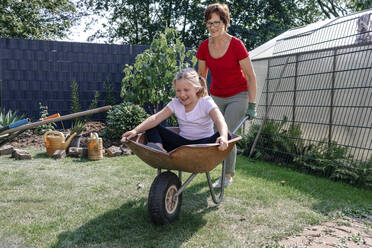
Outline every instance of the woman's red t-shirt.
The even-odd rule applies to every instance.
[[[232,37],[231,41],[227,50],[225,54],[221,57],[216,59],[211,56],[209,52],[208,43],[208,39],[203,41],[200,45],[197,52],[196,57],[200,60],[206,61],[206,65],[211,72],[212,79],[210,91],[211,94],[218,97],[229,97],[237,94],[244,91],[247,91],[247,82],[243,72],[240,66],[239,61],[244,59],[249,56],[248,52],[243,43],[238,38]]]

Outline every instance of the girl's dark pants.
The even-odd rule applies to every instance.
[[[170,151],[175,149],[180,146],[185,145],[196,144],[200,144],[215,143],[217,138],[221,135],[217,132],[213,135],[209,137],[196,140],[190,140],[185,138],[163,126],[159,125],[155,127],[146,131],[146,137],[148,142],[158,143],[162,144],[165,150]],[[230,139],[230,134],[229,137]]]

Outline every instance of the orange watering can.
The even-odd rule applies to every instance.
[[[95,131],[93,134],[92,132],[89,139],[88,137],[88,159],[91,160],[99,160],[103,158],[103,149],[102,138],[99,138],[98,134]]]
[[[49,131],[44,134],[44,139],[46,147],[46,153],[48,156],[52,156],[56,150],[66,150],[72,140],[76,135],[76,133],[73,133],[66,141],[64,134],[58,131]]]

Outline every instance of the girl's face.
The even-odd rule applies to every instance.
[[[175,82],[175,86],[176,96],[183,105],[186,106],[192,105],[197,103],[199,97],[197,95],[199,88],[194,86],[188,81],[184,79],[180,79]]]
[[[212,12],[211,17],[207,22],[206,25],[210,34],[211,37],[216,37],[221,35],[225,33],[225,25],[218,14]]]

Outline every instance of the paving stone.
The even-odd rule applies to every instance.
[[[106,151],[108,155],[108,156],[112,157],[116,156],[120,156],[123,152],[121,148],[116,146],[112,146],[107,149],[106,150]]]
[[[4,145],[0,147],[0,155],[8,155],[12,154],[12,153],[14,149],[14,147],[10,145]]]
[[[14,149],[12,153],[11,157],[16,159],[17,160],[30,160],[31,158],[31,154],[26,151],[18,149]]]
[[[53,153],[52,157],[55,159],[61,159],[66,157],[66,152],[63,148],[63,150],[57,150]]]

